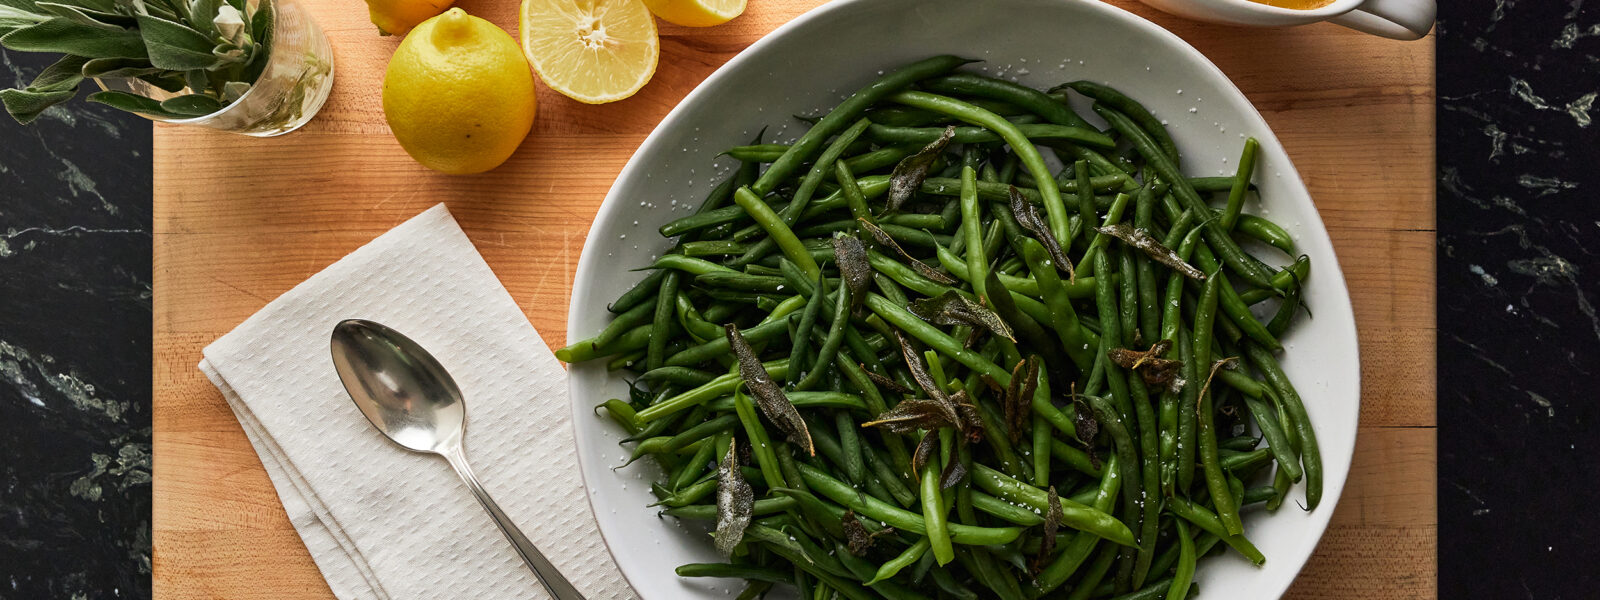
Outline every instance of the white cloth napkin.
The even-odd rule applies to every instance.
[[[548,596],[467,489],[442,458],[404,451],[377,432],[351,402],[333,369],[329,347],[330,332],[340,319],[363,318],[386,324],[428,348],[452,374],[465,394],[468,428],[464,450],[485,487],[524,532],[590,600],[635,597],[606,550],[580,480],[562,367],[442,204],[402,224],[289,291],[205,349],[200,368],[222,392],[260,456],[295,527],[336,596],[342,599],[542,599]]]

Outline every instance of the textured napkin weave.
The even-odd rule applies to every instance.
[[[289,291],[205,349],[200,368],[222,392],[260,456],[293,523],[336,596],[342,599],[540,599],[549,597],[443,458],[409,452],[390,442],[365,419],[347,395],[334,370],[328,345],[333,326],[345,318],[364,318],[388,325],[430,350],[456,380],[465,395],[468,427],[464,450],[484,486],[521,529],[590,600],[635,597],[606,550],[581,484],[567,399],[564,370],[442,204],[402,224]]]

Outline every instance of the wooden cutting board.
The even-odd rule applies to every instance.
[[[155,350],[153,575],[156,598],[315,599],[333,598],[285,515],[259,460],[217,390],[196,369],[203,348],[272,299],[384,231],[439,201],[445,202],[550,346],[563,345],[570,284],[588,226],[617,172],[656,123],[705,76],[766,33],[820,3],[815,0],[752,0],[746,14],[723,27],[692,29],[662,24],[660,66],[653,81],[633,98],[604,106],[582,105],[541,87],[535,128],[513,159],[493,173],[446,177],[411,162],[389,134],[380,109],[381,74],[398,39],[378,36],[355,0],[302,0],[333,41],[337,73],[333,95],[317,117],[301,131],[280,138],[260,139],[157,124],[154,145],[154,296]],[[1361,426],[1352,473],[1330,528],[1289,596],[1295,598],[1416,598],[1436,596],[1434,190],[1434,39],[1401,44],[1326,25],[1270,30],[1201,25],[1173,18],[1128,0],[1114,1],[1178,33],[1218,64],[1264,114],[1304,177],[1332,236],[1353,297],[1364,361]],[[458,4],[515,32],[515,0],[464,0]]]

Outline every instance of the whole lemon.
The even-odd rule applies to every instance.
[[[369,10],[369,17],[372,23],[377,26],[381,35],[404,35],[424,20],[435,16],[451,6],[454,0],[366,0]]]
[[[420,24],[399,45],[388,64],[383,85],[383,107],[387,122],[402,147],[413,159],[432,169],[454,174],[475,173],[495,168],[509,158],[529,132],[536,112],[536,99],[531,71],[516,42],[504,31],[486,20],[468,15],[459,8],[453,8]]]

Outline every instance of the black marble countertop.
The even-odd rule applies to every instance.
[[[1600,122],[1600,8],[1578,0],[1445,0],[1438,31],[1438,254],[1440,598],[1595,598],[1600,579],[1594,566],[1600,551],[1600,401],[1593,382],[1600,366]],[[0,598],[146,598],[150,596],[151,334],[151,128],[146,121],[81,101],[48,112],[30,127],[0,120],[0,457]],[[48,62],[45,57],[0,54],[2,84],[26,81]]]
[[[1438,305],[1440,598],[1510,598],[1575,599],[1600,597],[1600,409],[1596,378],[1600,370],[1600,198],[1600,4],[1583,0],[1442,0],[1438,30]]]
[[[47,112],[28,127],[0,114],[0,458],[0,598],[31,599],[149,598],[151,594],[150,520],[151,516],[151,126],[147,120],[79,101]],[[0,88],[27,81],[52,60],[44,55],[0,53]]]

